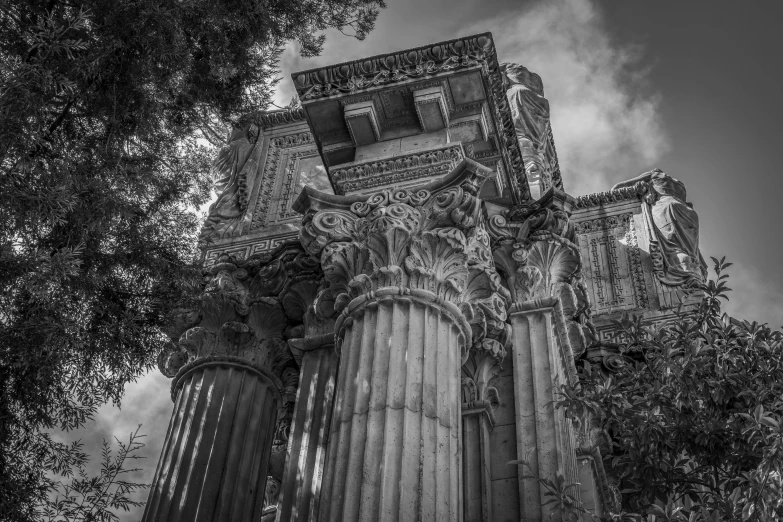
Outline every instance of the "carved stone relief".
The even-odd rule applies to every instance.
[[[452,144],[439,149],[401,155],[391,159],[384,159],[360,163],[338,168],[333,168],[331,172],[338,193],[342,194],[369,189],[381,185],[393,185],[435,176],[442,176],[451,172],[464,157],[461,144]]]
[[[289,222],[293,223],[298,222],[299,217],[291,208],[292,203],[304,185],[316,186],[321,190],[330,192],[331,188],[312,139],[312,134],[308,132],[301,132],[270,139],[265,163],[260,181],[260,188],[250,228],[252,230]]]
[[[635,224],[631,212],[616,216],[612,216],[580,222],[577,226],[580,249],[587,261],[585,270],[593,304],[593,313],[597,315],[644,307],[647,303],[647,296]]]
[[[210,206],[207,219],[201,231],[200,240],[205,242],[210,239],[218,239],[239,234],[248,219],[248,207],[249,187],[253,186],[257,172],[256,149],[258,142],[259,129],[251,124],[241,129],[235,129],[229,142],[221,149],[212,165],[211,172],[217,197],[214,203]]]

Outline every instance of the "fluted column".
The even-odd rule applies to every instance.
[[[272,376],[235,361],[227,360],[195,365],[184,372],[176,382],[176,401],[143,520],[148,521],[254,521],[260,518],[275,416],[279,401],[279,385]]]
[[[482,337],[488,327],[480,307],[465,306],[469,283],[468,261],[480,228],[481,212],[475,194],[491,171],[467,159],[444,180],[414,190],[386,190],[370,196],[331,196],[306,188],[294,208],[306,215],[300,237],[306,250],[320,254],[324,275],[340,314],[335,323],[336,345],[340,357],[335,400],[323,480],[319,521],[461,520],[461,415],[460,370],[477,329]]]
[[[560,474],[567,484],[578,484],[578,475],[575,435],[572,423],[554,403],[558,398],[557,393],[564,384],[575,384],[577,378],[574,357],[585,349],[584,329],[589,327],[589,319],[580,318],[589,308],[589,303],[578,300],[575,289],[579,285],[581,261],[568,215],[574,199],[561,192],[550,190],[532,207],[517,207],[490,218],[489,225],[495,262],[511,293],[513,302],[509,312],[511,330],[517,436],[517,459],[529,463],[530,470],[520,467],[519,476],[535,474],[541,479],[555,481]],[[521,478],[519,482],[520,514],[523,521],[559,520],[563,515],[554,503],[547,504],[546,487],[534,478]],[[579,489],[575,486],[566,492],[579,502]]]
[[[575,437],[573,427],[562,410],[554,407],[560,385],[570,381],[573,364],[571,352],[556,338],[557,314],[562,314],[558,299],[550,298],[513,306],[510,314],[513,344],[515,396],[516,401],[517,453],[520,459],[527,459],[533,471],[543,478],[554,479],[558,473],[563,475],[567,484],[578,484]],[[555,504],[545,505],[547,500],[546,489],[535,479],[520,480],[520,510],[523,521],[536,522],[558,516]],[[569,492],[573,498],[579,499],[579,490],[573,487]]]
[[[349,306],[351,315],[342,331],[341,359],[322,505],[322,520],[457,520],[459,512],[460,407],[459,394],[460,345],[465,345],[464,331],[456,307],[447,307],[432,296],[421,293],[411,294],[402,289],[384,288],[373,297],[361,297]]]
[[[198,311],[181,315],[171,331],[184,331],[169,351],[163,354],[160,367],[166,375],[173,377],[172,394],[175,406],[143,518],[144,522],[165,522],[259,521],[262,513],[265,485],[277,414],[281,399],[281,383],[278,377],[290,357],[286,355],[287,347],[281,337],[286,325],[286,317],[277,299],[261,296],[258,289],[267,282],[263,273],[253,274],[230,257],[224,256],[206,273],[207,283]]]
[[[313,327],[315,313],[307,313],[311,320],[305,319],[305,337],[290,339],[289,344],[303,353],[301,361],[300,379],[289,439],[288,455],[281,485],[279,506],[276,520],[280,522],[305,522],[318,520],[319,504],[321,497],[323,469],[331,419],[338,365],[338,358],[334,348],[333,319]]]

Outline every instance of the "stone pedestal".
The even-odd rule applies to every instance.
[[[356,298],[348,308],[350,315],[343,323],[340,367],[322,500],[321,521],[458,520],[460,499],[460,425],[459,374],[464,338],[456,307],[423,292],[412,294],[401,288],[383,288],[376,295]]]
[[[513,344],[514,372],[518,458],[529,460],[533,471],[541,477],[554,480],[558,473],[563,475],[567,484],[576,484],[578,480],[574,434],[570,423],[561,409],[555,409],[553,402],[558,398],[556,393],[560,386],[568,381],[568,364],[573,365],[571,353],[565,353],[556,337],[555,331],[562,328],[562,324],[556,324],[559,304],[557,298],[547,298],[514,305],[510,314]],[[556,505],[545,506],[545,489],[536,479],[521,479],[520,484],[521,520],[528,522],[548,520],[550,515],[557,516]],[[568,492],[575,498],[579,498],[578,490],[573,489]],[[520,475],[527,471],[520,468]]]
[[[144,522],[240,521],[247,522],[260,520],[266,474],[279,399],[279,385],[273,376],[235,360],[227,359],[219,361],[200,361],[185,367],[175,382],[176,403],[143,518]]]

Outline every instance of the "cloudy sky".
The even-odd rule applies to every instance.
[[[783,277],[779,268],[782,253],[781,238],[783,177],[778,173],[783,162],[783,105],[780,66],[783,36],[777,26],[783,11],[781,0],[746,2],[708,0],[685,2],[678,1],[512,0],[476,0],[468,2],[437,0],[387,0],[389,7],[381,13],[375,31],[361,44],[340,34],[329,33],[323,56],[303,61],[292,45],[283,56],[283,76],[276,102],[285,106],[293,95],[290,72],[487,31],[493,32],[501,61],[519,62],[542,76],[552,112],[552,124],[566,190],[575,196],[608,189],[615,183],[657,166],[684,182],[701,222],[701,248],[705,257],[726,255],[735,265],[731,270],[733,294],[728,310],[737,317],[753,319],[779,327],[783,322]],[[97,448],[101,438],[125,437],[140,423],[148,436],[138,480],[151,482],[172,407],[168,379],[154,371],[128,387],[121,410],[106,405],[95,422],[77,433],[66,434],[69,440],[81,437],[89,448]],[[125,514],[123,520],[139,520],[142,511]]]

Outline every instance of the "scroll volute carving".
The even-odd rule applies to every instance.
[[[496,270],[492,259],[489,236],[482,220],[473,230],[468,245],[468,272],[464,289],[461,296],[460,309],[472,328],[474,346],[480,346],[485,339],[493,339],[498,341],[503,347],[507,347],[510,337],[510,326],[506,323],[508,307],[511,303],[511,294],[503,285],[502,281]]]

